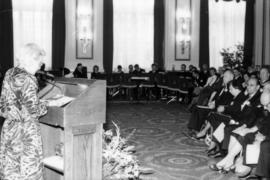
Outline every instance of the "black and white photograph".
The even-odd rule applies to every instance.
[[[0,0],[0,180],[270,180],[270,0]]]

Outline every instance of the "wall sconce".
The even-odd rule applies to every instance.
[[[190,60],[191,37],[191,0],[176,0],[175,25],[175,49],[175,59],[178,60]]]
[[[76,53],[76,58],[79,59],[92,59],[93,57],[93,20],[94,22],[93,13],[93,0],[77,0],[76,3]]]

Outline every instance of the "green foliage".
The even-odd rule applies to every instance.
[[[242,44],[238,44],[232,47],[227,48],[223,48],[221,52],[220,52],[223,57],[223,61],[224,67],[234,68],[238,67],[239,68],[243,67],[244,51],[244,46]]]
[[[118,126],[113,122],[113,123],[116,128],[115,133],[111,130],[105,131],[103,134],[103,179],[108,180],[138,180],[139,178],[140,173],[138,161],[136,156],[133,154],[134,150],[134,146],[131,146],[127,145],[127,140],[132,136],[135,131],[135,130],[126,138],[124,138],[120,137],[120,130]]]

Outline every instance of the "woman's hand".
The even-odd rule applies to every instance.
[[[214,109],[215,107],[215,101],[212,101],[208,103],[208,106],[210,109]]]
[[[266,137],[262,134],[259,132],[258,132],[255,137],[255,142],[258,141],[256,142],[261,142],[265,140]]]
[[[235,125],[240,124],[238,122],[232,119],[231,119],[229,123],[231,125]]]
[[[225,111],[225,107],[224,106],[220,106],[217,108],[217,112],[221,113]]]

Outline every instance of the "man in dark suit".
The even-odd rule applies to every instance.
[[[216,108],[220,105],[228,105],[232,99],[232,96],[228,90],[228,83],[233,80],[234,76],[232,71],[231,70],[227,70],[224,74],[223,79],[223,86],[218,90],[213,92],[211,96],[208,104],[209,108],[204,108],[196,107],[192,109],[192,113],[188,124],[188,127],[191,131],[191,135],[194,136],[194,131],[198,132],[199,131],[200,131],[203,124],[205,120],[209,113],[209,112],[216,111]]]
[[[242,84],[244,81],[243,77],[242,76],[239,68],[234,68],[233,70],[234,76],[234,80],[238,81],[236,82],[238,83],[242,85]]]
[[[134,68],[133,74],[135,75],[139,75],[146,72],[145,71],[145,70],[140,68],[138,64],[136,64],[135,63]]]
[[[208,66],[207,64],[203,64],[199,74],[199,76],[200,82],[199,80],[200,84],[199,84],[202,88],[206,83],[209,76],[210,76]]]
[[[238,110],[240,111],[235,111],[236,113],[232,117],[234,123],[231,124],[226,126],[224,130],[224,139],[222,144],[222,148],[223,150],[227,150],[229,145],[229,142],[232,131],[241,126],[251,127],[254,126],[257,118],[257,108],[260,104],[260,100],[261,92],[259,91],[260,87],[258,79],[254,78],[251,78],[248,82],[247,90],[248,94],[247,98],[241,105],[241,109]]]

